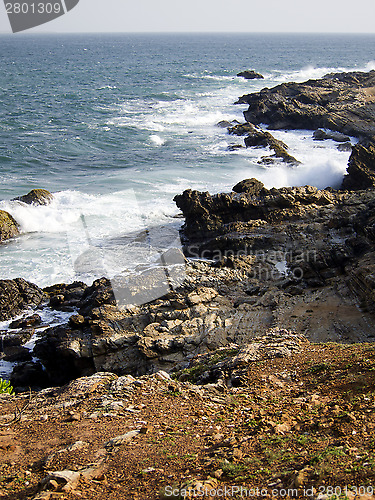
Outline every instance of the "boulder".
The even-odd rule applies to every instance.
[[[20,235],[19,226],[15,219],[6,211],[0,210],[0,243],[16,236]]]
[[[258,195],[263,192],[266,192],[265,188],[263,183],[254,178],[250,178],[252,179],[246,179],[236,184],[232,189],[234,192],[239,193],[247,193],[253,195]]]
[[[4,347],[4,361],[13,362],[19,362],[30,361],[32,360],[32,356],[30,350],[25,347],[21,346],[11,346],[9,347]]]
[[[246,70],[241,72],[240,71],[237,75],[238,77],[242,77],[246,79],[264,79],[264,76],[259,73],[258,73],[253,70]]]
[[[84,316],[90,315],[92,310],[105,304],[115,305],[116,301],[112,287],[111,280],[104,278],[100,278],[102,279],[95,280],[90,287],[86,287],[79,303],[79,313]]]
[[[350,142],[350,137],[346,135],[339,132],[329,131],[328,131],[321,129],[317,129],[313,134],[313,139],[317,141],[330,140],[328,139],[333,140],[336,142],[344,143],[346,142]]]
[[[29,387],[34,388],[45,388],[50,386],[50,381],[46,372],[40,362],[27,361],[19,364],[15,366],[13,370],[11,375],[10,380],[11,385],[15,388],[17,392],[22,391],[28,391]]]
[[[95,368],[92,355],[92,346],[90,333],[86,331],[73,330],[67,325],[60,325],[46,330],[41,338],[37,340],[34,349],[34,355],[40,359],[45,369],[52,384],[61,385],[81,376],[86,376],[95,373]]]
[[[18,278],[13,280],[0,280],[0,321],[6,320],[18,315],[27,308],[31,307],[35,307],[41,304],[46,297],[43,291],[35,285],[21,278]]]
[[[28,194],[15,198],[14,201],[20,201],[27,204],[34,205],[49,205],[54,198],[52,194],[48,191],[44,189],[32,189]]]
[[[351,155],[349,159],[347,173],[342,183],[341,189],[346,190],[361,190],[375,187],[375,141],[368,141],[356,145],[353,147]]]
[[[234,126],[232,125],[234,124],[226,120],[222,120],[217,123],[217,126],[221,128],[226,128]]]

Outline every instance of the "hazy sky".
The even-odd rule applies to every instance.
[[[193,32],[340,32],[346,33],[355,32],[375,33],[375,0],[196,0],[80,0],[79,4],[67,14],[51,22],[28,31],[33,32]],[[11,32],[4,5],[0,0],[0,32]]]

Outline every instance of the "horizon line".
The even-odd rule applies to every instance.
[[[11,31],[0,31],[0,35],[83,35],[162,35],[211,35],[215,34],[220,35],[298,35],[375,35],[375,32],[352,32],[330,31],[248,31],[250,32],[242,31],[118,31],[68,31],[38,31],[26,30],[21,32],[15,33]]]

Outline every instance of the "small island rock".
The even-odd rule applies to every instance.
[[[237,74],[238,77],[242,77],[246,79],[264,79],[264,76],[259,73],[258,73],[253,70],[246,70]]]

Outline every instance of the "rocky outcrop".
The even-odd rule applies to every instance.
[[[140,307],[131,307],[127,309],[119,309],[114,305],[106,304],[91,310],[80,328],[73,327],[71,323],[48,329],[36,343],[34,354],[43,362],[52,383],[61,384],[80,375],[88,375],[97,371],[109,371],[119,375],[130,374],[139,376],[163,368],[170,369],[176,366],[182,366],[196,354],[228,342],[223,327],[225,323],[225,314],[231,305],[225,298],[219,297],[216,290],[202,286],[191,293],[188,288],[181,294],[172,292],[168,297]]]
[[[287,152],[288,146],[283,142],[275,138],[270,132],[261,130],[260,128],[255,126],[250,123],[244,123],[246,124],[241,124],[228,128],[228,133],[236,135],[246,135],[244,141],[246,147],[261,147],[265,148],[268,147],[274,151],[274,155],[262,158],[262,162],[271,163],[274,158],[281,158],[283,162],[296,165],[299,163],[296,159]]]
[[[264,79],[264,76],[259,73],[258,73],[253,70],[244,70],[246,71],[239,72],[237,75],[237,77],[242,77],[246,79]]]
[[[35,307],[40,305],[46,298],[44,292],[37,286],[21,278],[19,278],[12,280],[0,280],[0,322],[18,315],[24,310],[30,307]]]
[[[187,368],[177,373],[178,380],[183,381],[189,381],[198,384],[205,384],[222,382],[225,387],[237,387],[243,385],[243,381],[246,377],[246,372],[251,364],[268,359],[290,357],[291,355],[300,351],[302,346],[309,344],[308,338],[290,331],[278,328],[270,328],[263,337],[254,337],[251,343],[241,346],[234,344],[227,347],[223,347],[211,352],[197,356],[190,362]]]
[[[319,190],[315,187],[309,186],[294,188],[286,188],[266,190],[259,182],[255,191],[236,193],[220,193],[216,195],[211,195],[207,192],[202,192],[187,190],[181,195],[177,195],[174,199],[177,205],[183,212],[185,219],[185,223],[183,227],[183,236],[191,243],[204,242],[210,238],[242,232],[240,239],[245,242],[244,235],[255,234],[254,227],[269,222],[276,222],[297,219],[307,212],[315,213],[323,207],[332,205],[340,199],[339,194],[325,190]],[[256,237],[258,240],[261,232],[259,231]],[[236,190],[240,189],[235,185]]]
[[[303,83],[284,83],[273,88],[265,88],[259,92],[242,96],[236,103],[249,104],[249,109],[244,112],[245,120],[257,125],[263,123],[268,125],[272,129],[312,129],[325,128],[351,136],[363,138],[375,135],[375,70],[367,73],[359,72],[330,74],[318,80],[309,80]]]
[[[366,142],[361,143],[354,146],[348,164],[347,174],[344,178],[341,189],[352,190],[361,190],[371,188],[375,188],[375,142],[366,141]]]
[[[50,204],[54,197],[50,192],[44,189],[33,189],[27,194],[14,199],[17,201],[21,201],[27,204],[34,205],[46,205]]]
[[[6,211],[0,210],[0,243],[14,237],[19,235],[20,233],[18,224],[12,216]]]

